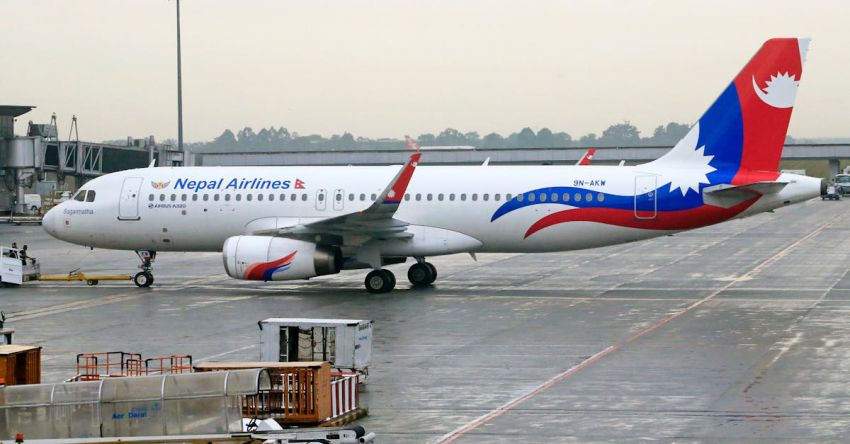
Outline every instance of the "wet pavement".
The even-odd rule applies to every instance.
[[[396,292],[370,296],[362,287],[363,272],[356,271],[299,282],[265,284],[235,281],[225,276],[220,254],[161,253],[155,267],[156,283],[149,289],[136,289],[131,282],[104,282],[94,288],[81,283],[30,283],[20,288],[0,288],[0,308],[8,314],[7,325],[16,329],[15,342],[43,346],[43,381],[52,383],[74,376],[76,353],[120,350],[154,356],[191,353],[196,362],[208,360],[254,360],[259,358],[257,321],[269,317],[358,318],[375,320],[373,362],[362,399],[371,414],[359,422],[387,443],[452,442],[621,442],[643,440],[667,442],[843,442],[850,427],[850,293],[850,203],[814,200],[773,213],[643,242],[592,250],[551,254],[480,254],[476,263],[467,255],[432,258],[440,273],[434,289],[408,290],[405,264],[391,266],[399,281]],[[52,239],[36,226],[0,225],[0,244],[28,244],[31,254],[41,259],[43,274],[61,274],[77,267],[88,273],[135,273],[137,260],[133,252],[90,250]]]

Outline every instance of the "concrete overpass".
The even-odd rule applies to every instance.
[[[401,150],[357,150],[317,151],[274,151],[258,152],[198,153],[196,164],[206,166],[291,165],[369,165],[402,164],[409,155],[409,151]],[[479,164],[489,157],[492,164],[574,164],[582,155],[587,148],[519,148],[515,149],[478,149],[472,150],[442,149],[424,150],[423,162],[446,165],[455,164]],[[828,160],[831,174],[839,173],[839,159],[850,159],[850,144],[787,144],[783,152],[783,160]],[[594,163],[615,164],[624,159],[629,165],[654,160],[668,151],[671,146],[642,146],[638,147],[599,147],[593,159]]]

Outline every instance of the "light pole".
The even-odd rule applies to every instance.
[[[180,0],[176,0],[177,38],[177,72],[178,114],[178,150],[184,153],[184,163],[187,159],[185,157],[186,155],[183,149],[183,124],[182,101],[182,96],[181,51],[180,22]]]

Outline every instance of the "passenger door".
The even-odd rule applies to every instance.
[[[640,175],[635,177],[634,214],[636,219],[652,220],[656,218],[657,214],[657,177],[654,175]]]
[[[139,220],[139,192],[143,179],[139,177],[127,177],[123,183],[119,204],[119,209],[118,220]]]

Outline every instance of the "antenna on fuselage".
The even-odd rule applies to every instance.
[[[153,158],[148,166],[148,168],[152,168],[156,166],[156,158]]]

